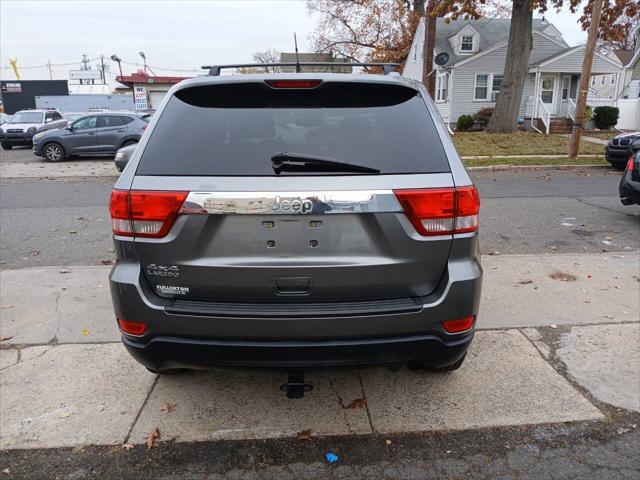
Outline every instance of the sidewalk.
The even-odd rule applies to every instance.
[[[0,336],[13,338],[3,341],[0,353],[0,449],[42,448],[81,445],[140,444],[157,426],[163,440],[181,441],[294,437],[306,429],[314,436],[454,430],[603,419],[608,404],[640,412],[639,353],[640,340],[638,282],[639,253],[620,255],[568,255],[484,256],[485,280],[478,332],[463,368],[446,376],[402,369],[395,373],[383,368],[314,372],[306,377],[316,388],[302,400],[287,400],[278,387],[286,380],[283,372],[216,369],[211,372],[194,372],[174,377],[157,377],[133,362],[119,342],[108,293],[106,267],[72,267],[0,271],[2,318]],[[357,399],[367,399],[354,409],[348,406]]]

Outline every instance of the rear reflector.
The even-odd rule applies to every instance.
[[[633,172],[634,168],[634,158],[635,157],[631,156],[628,161],[626,166],[626,170],[630,172]]]
[[[267,80],[264,82],[272,88],[285,89],[303,89],[314,88],[321,84],[321,80]]]
[[[144,334],[147,328],[146,324],[141,322],[131,321],[126,320],[118,318],[118,324],[121,331],[126,334],[136,336],[140,336]]]
[[[110,212],[112,220],[112,230],[115,235],[160,238],[165,236],[172,227],[189,192],[174,192],[113,190],[110,201]]]
[[[464,233],[476,231],[478,227],[478,217],[480,202],[477,190],[474,186],[405,190],[395,190],[394,192],[409,219],[419,233],[424,236],[445,235],[457,233]]]
[[[444,328],[446,332],[451,333],[459,333],[464,332],[469,330],[473,327],[474,321],[474,316],[469,316],[461,319],[451,320],[442,322]]]

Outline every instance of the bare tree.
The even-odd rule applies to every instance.
[[[419,19],[424,14],[425,0],[308,0],[307,7],[310,12],[319,15],[318,26],[312,34],[315,50],[319,52],[329,52],[356,62],[366,61],[403,63],[408,55]]]
[[[280,62],[280,52],[274,49],[267,49],[267,50],[255,52],[252,55],[252,59],[257,63],[275,63]],[[264,70],[265,72],[269,72],[269,70],[273,72],[279,72],[281,71],[280,67],[265,67]]]

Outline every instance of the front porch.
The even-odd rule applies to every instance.
[[[576,104],[584,55],[584,47],[575,47],[530,67],[528,81],[532,83],[529,87],[530,94],[523,99],[525,104],[524,112],[525,119],[529,119],[531,127],[535,130],[546,133],[563,133],[562,130],[570,130],[575,120]],[[602,105],[615,106],[620,86],[620,74],[622,66],[618,61],[596,53],[592,66],[591,75],[615,75],[613,89],[615,93],[612,99],[598,98],[590,91],[588,95],[587,104],[594,108]]]

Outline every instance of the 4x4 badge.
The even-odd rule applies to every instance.
[[[147,274],[152,276],[173,277],[179,277],[179,270],[178,266],[174,265],[169,266],[153,264],[151,264],[146,267]]]

